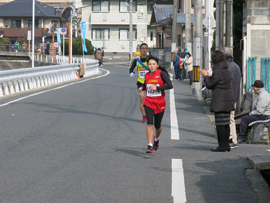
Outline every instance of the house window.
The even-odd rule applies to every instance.
[[[32,20],[28,20],[28,28],[32,28]],[[39,24],[39,21],[37,20],[35,20],[35,28],[38,28]]]
[[[109,29],[92,29],[92,40],[109,40]]]
[[[21,20],[11,20],[11,28],[21,28]]]
[[[102,1],[100,0],[93,0],[92,3],[92,11],[101,12],[108,12],[110,10],[109,7],[109,1],[107,0]]]
[[[122,12],[128,12],[131,10],[129,9],[130,7],[128,2],[130,1],[124,0],[120,0],[119,3],[119,11]],[[137,0],[133,0],[132,8],[133,12],[137,11]]]
[[[119,40],[129,40],[129,29],[119,29]],[[137,30],[135,29],[133,29],[133,40],[136,40],[137,38]]]

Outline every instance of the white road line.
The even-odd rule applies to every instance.
[[[175,104],[174,89],[171,89],[170,92],[170,113],[171,129],[171,139],[174,140],[180,140],[180,137],[178,127],[178,121],[176,111]]]
[[[0,105],[0,107],[6,106],[13,103],[26,99],[30,97],[31,97],[45,93],[55,90],[59,89],[72,85],[85,82],[89,80],[91,80],[106,76],[111,73],[109,72],[111,71],[109,71],[105,69],[100,68],[98,68],[103,70],[107,72],[103,75],[101,75],[87,79],[75,82],[74,82],[67,84],[47,90],[39,92],[23,97],[20,98]]]
[[[182,159],[172,159],[172,190],[173,202],[176,203],[183,203],[187,202],[186,197],[185,187],[184,174]]]

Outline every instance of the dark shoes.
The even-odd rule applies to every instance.
[[[154,153],[155,151],[153,148],[153,146],[148,145],[146,152],[147,153]]]
[[[246,143],[246,137],[244,136],[239,136],[237,139],[237,140],[239,144],[242,143]]]
[[[224,152],[228,151],[229,152],[231,150],[229,146],[229,148],[224,148],[219,147],[211,149],[212,152]]]
[[[155,141],[154,140],[153,146],[153,149],[156,151],[158,149],[159,145],[159,140]],[[155,136],[154,139],[155,140]]]

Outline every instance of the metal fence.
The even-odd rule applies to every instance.
[[[261,79],[264,83],[266,91],[268,91],[269,93],[270,87],[269,83],[269,79],[270,63],[270,59],[269,57],[267,58],[261,58],[261,68],[260,77]]]
[[[149,48],[149,54],[153,56],[158,58],[159,60],[159,64],[167,69],[171,67],[171,48]]]
[[[248,91],[252,91],[252,86],[251,86],[256,79],[256,57],[248,57],[247,75],[247,83],[246,90]]]
[[[259,79],[263,81],[264,82],[264,86],[266,90],[266,91],[270,92],[270,81],[269,83],[270,77],[269,79],[270,73],[270,58],[268,57],[266,58],[261,58],[260,65],[260,75]],[[257,57],[248,57],[247,72],[247,83],[246,90],[248,91],[252,91],[252,85],[256,79],[256,63]]]

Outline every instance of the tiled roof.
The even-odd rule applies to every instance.
[[[32,29],[30,28],[0,28],[0,31],[4,31],[3,36],[4,37],[9,37],[7,38],[14,37],[26,37],[27,35],[28,30],[32,31]],[[35,28],[35,37],[42,37],[42,33],[44,29],[42,28]]]
[[[173,12],[173,5],[154,5],[153,8],[156,20],[156,22],[169,18],[171,14],[172,16]]]
[[[8,3],[4,4],[0,6],[0,17],[32,17],[33,0],[15,0]],[[60,17],[60,13],[58,11],[55,15],[55,8],[46,4],[40,3],[39,1],[35,1],[35,16],[38,17]]]

